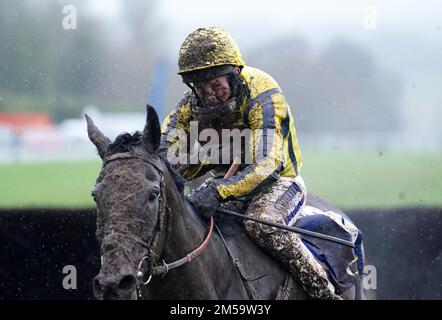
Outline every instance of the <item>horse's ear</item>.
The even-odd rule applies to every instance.
[[[86,114],[85,113],[85,117],[87,122],[87,130],[89,138],[94,144],[96,146],[99,156],[103,159],[105,157],[110,140],[96,127],[92,119]]]
[[[153,107],[147,104],[146,107],[147,114],[146,123],[143,132],[143,142],[146,147],[151,151],[157,151],[159,147],[160,143],[161,133],[161,129],[159,119],[157,113]]]

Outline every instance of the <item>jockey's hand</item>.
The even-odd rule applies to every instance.
[[[220,206],[221,200],[220,196],[216,188],[216,183],[213,181],[203,183],[200,187],[194,190],[189,194],[188,199],[193,205],[196,211],[202,216],[208,219],[214,215],[216,210]]]

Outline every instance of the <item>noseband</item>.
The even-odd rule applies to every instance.
[[[164,248],[165,241],[171,228],[172,213],[170,208],[167,205],[164,181],[164,165],[159,159],[149,156],[145,157],[143,156],[125,152],[126,153],[117,153],[109,156],[104,159],[103,167],[110,162],[117,160],[138,159],[154,167],[161,177],[160,184],[160,193],[158,198],[159,206],[157,223],[154,229],[156,231],[151,240],[150,246],[141,239],[134,239],[143,245],[148,252],[146,255],[141,258],[135,275],[137,280],[137,298],[142,300],[141,286],[146,286],[151,280],[153,276],[163,275],[163,277],[167,274],[169,270],[176,268],[190,262],[204,251],[210,240],[213,232],[214,222],[211,217],[209,231],[206,237],[199,246],[184,257],[171,263],[167,263],[163,260],[161,265],[158,265],[158,261]],[[133,236],[122,235],[133,239]],[[145,266],[150,263],[150,267]],[[148,269],[150,273],[146,275]],[[131,263],[133,268],[132,261],[129,259]]]

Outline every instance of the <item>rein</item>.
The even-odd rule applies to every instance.
[[[151,276],[155,276],[165,274],[170,270],[178,267],[190,262],[204,251],[208,244],[211,238],[213,231],[214,224],[213,217],[211,217],[209,231],[206,237],[199,247],[198,247],[184,257],[168,264],[163,261],[163,265],[157,266],[152,268]]]

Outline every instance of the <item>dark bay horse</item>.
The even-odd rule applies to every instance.
[[[101,247],[101,271],[93,280],[94,295],[99,299],[267,299],[274,299],[287,282],[286,272],[282,266],[252,242],[243,230],[243,226],[236,220],[224,219],[219,226],[230,251],[230,255],[218,232],[214,232],[208,241],[209,223],[196,214],[177,189],[176,182],[164,161],[159,157],[160,125],[156,111],[147,105],[147,120],[142,134],[122,136],[113,143],[101,133],[86,114],[89,138],[94,143],[104,163],[91,194],[97,205],[97,230],[96,235]],[[307,295],[298,282],[292,280],[286,296],[292,299],[308,299]],[[330,205],[313,195],[309,200],[316,207],[330,209]],[[245,275],[237,270],[232,261],[232,257],[238,257]],[[205,249],[196,257],[187,255],[202,244]],[[169,268],[171,262],[184,258],[185,263],[176,268]]]

